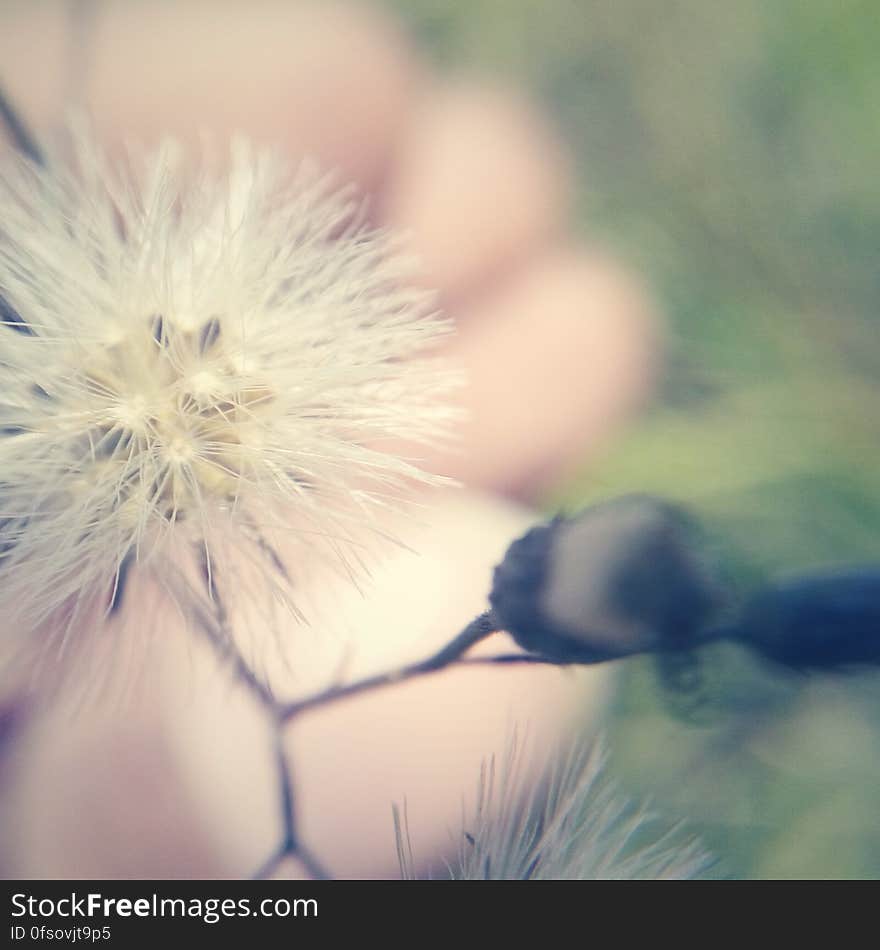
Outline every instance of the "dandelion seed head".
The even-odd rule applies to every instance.
[[[485,760],[480,773],[475,806],[463,814],[463,825],[455,834],[455,857],[446,865],[450,880],[572,880],[689,879],[705,875],[715,862],[699,841],[684,834],[679,826],[663,828],[653,815],[624,796],[605,771],[607,755],[603,742],[579,743],[529,762],[534,752],[514,734],[505,754]],[[403,878],[415,878],[417,867],[407,825],[406,813],[395,807],[393,815],[401,873]]]
[[[173,550],[211,549],[220,532],[240,528],[232,542],[271,569],[267,533],[299,539],[303,557],[343,557],[374,509],[396,500],[409,482],[429,478],[413,464],[374,447],[389,440],[428,441],[442,437],[451,417],[444,398],[455,378],[429,354],[449,325],[435,313],[430,296],[400,283],[404,270],[393,237],[365,226],[356,196],[307,164],[291,170],[280,158],[237,140],[222,166],[191,164],[173,143],[144,156],[133,149],[113,160],[79,129],[63,154],[52,155],[44,168],[12,155],[0,162],[0,592],[18,622],[33,627],[63,607],[69,616],[113,590],[123,562],[162,564]]]

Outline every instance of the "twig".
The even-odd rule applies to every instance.
[[[274,711],[276,707],[276,700],[270,688],[258,678],[240,652],[231,634],[226,627],[225,611],[214,600],[214,614],[210,613],[198,603],[191,603],[189,607],[200,631],[208,640],[220,659],[231,666],[236,677],[263,706]]]
[[[576,665],[574,662],[568,663],[536,655],[524,653],[502,654],[479,657],[463,657],[456,661],[456,665],[467,666],[490,666],[513,665],[547,665],[559,668]]]
[[[36,165],[45,165],[45,157],[35,138],[0,87],[0,119],[5,126],[13,145]]]
[[[476,618],[444,648],[426,659],[382,674],[376,674],[354,682],[333,687],[283,706],[280,712],[281,721],[287,723],[304,712],[366,692],[399,683],[417,677],[437,672],[461,660],[463,654],[479,641],[499,630],[498,622],[490,610]]]
[[[272,876],[287,858],[297,858],[312,878],[316,880],[330,879],[331,875],[311,851],[300,839],[297,827],[295,798],[291,762],[284,744],[284,723],[275,718],[276,763],[277,762],[283,831],[281,844],[271,856],[252,875],[252,879],[266,879]]]
[[[376,689],[439,671],[459,663],[504,664],[518,662],[544,662],[540,658],[518,655],[463,659],[464,654],[477,643],[499,630],[499,623],[490,610],[479,615],[444,647],[424,660],[350,683],[329,688],[293,703],[279,703],[269,686],[258,677],[240,651],[228,624],[228,617],[217,587],[216,569],[204,549],[199,546],[198,553],[210,609],[206,608],[200,598],[189,598],[193,618],[220,660],[229,665],[236,679],[264,709],[272,725],[277,769],[282,831],[281,842],[251,876],[256,879],[270,878],[288,858],[298,860],[313,879],[329,879],[331,875],[320,860],[302,840],[297,823],[296,794],[292,763],[284,742],[285,729],[295,717],[307,711]]]

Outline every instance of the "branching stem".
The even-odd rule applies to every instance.
[[[284,742],[286,729],[295,719],[306,712],[375,690],[437,672],[453,666],[500,665],[547,663],[542,658],[523,654],[515,654],[470,658],[464,656],[471,648],[500,629],[497,619],[490,610],[478,616],[444,647],[423,660],[345,684],[335,685],[294,702],[280,703],[271,690],[253,671],[241,653],[228,626],[226,613],[216,588],[214,573],[205,563],[206,588],[210,599],[210,611],[199,604],[193,606],[194,619],[221,661],[229,665],[236,679],[263,708],[272,725],[278,780],[278,795],[282,827],[281,840],[278,845],[252,876],[261,879],[272,877],[287,859],[297,859],[313,879],[329,879],[331,875],[303,840],[297,822],[297,807],[294,774],[290,754]]]

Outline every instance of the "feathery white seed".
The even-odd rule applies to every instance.
[[[546,757],[542,775],[536,778],[524,744],[514,736],[505,755],[483,762],[475,806],[465,817],[455,858],[447,865],[451,880],[573,880],[688,879],[704,875],[715,862],[697,840],[689,837],[678,826],[662,830],[655,817],[624,796],[604,772],[606,755],[603,743],[571,746],[567,751]],[[417,867],[404,813],[395,807],[394,820],[402,878],[414,878]]]
[[[9,623],[31,627],[60,611],[68,618],[111,593],[129,562],[164,562],[171,551],[211,551],[215,536],[246,549],[270,571],[279,568],[263,533],[281,531],[300,541],[304,559],[327,554],[341,558],[374,507],[388,503],[410,480],[428,478],[411,464],[370,447],[386,439],[430,440],[443,433],[451,417],[443,398],[454,377],[425,352],[450,328],[433,312],[430,296],[400,284],[405,269],[389,235],[364,228],[354,196],[306,165],[292,171],[278,158],[236,141],[225,173],[188,165],[172,143],[143,158],[130,151],[116,163],[80,131],[67,158],[51,155],[45,169],[11,155],[0,163],[0,580],[0,597]]]

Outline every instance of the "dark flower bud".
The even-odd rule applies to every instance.
[[[880,566],[857,567],[845,572],[805,575],[774,584],[760,591],[746,606],[738,622],[728,635],[748,645],[770,659],[797,669],[834,669],[861,664],[880,664]]]
[[[593,663],[652,650],[686,648],[694,644],[696,634],[719,604],[719,590],[699,555],[694,524],[681,508],[649,496],[627,496],[594,506],[571,518],[560,518],[534,529],[512,544],[495,570],[490,602],[497,619],[522,648],[557,662]]]

